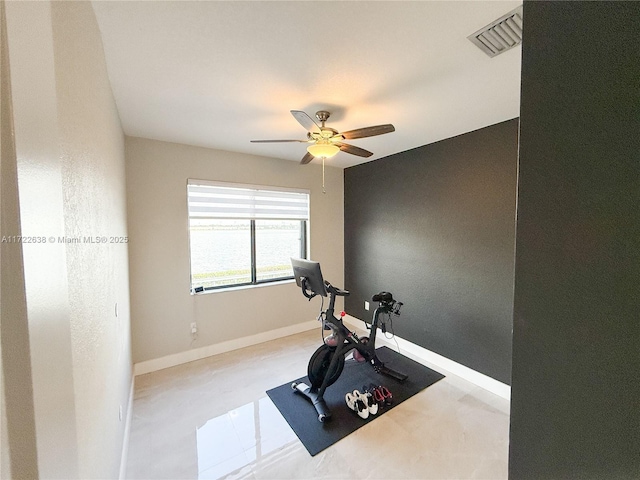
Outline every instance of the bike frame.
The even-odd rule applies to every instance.
[[[341,290],[337,289],[329,284],[327,288],[330,297],[329,306],[325,312],[324,324],[330,327],[337,340],[335,355],[347,355],[352,349],[356,349],[367,361],[372,363],[374,367],[381,363],[377,358],[375,354],[375,342],[380,314],[391,313],[391,306],[382,303],[374,312],[373,320],[371,324],[371,332],[366,342],[362,341],[355,332],[350,331],[344,324],[342,318],[336,318],[334,314],[336,296],[340,296]]]
[[[337,341],[334,353],[326,372],[334,371],[339,361],[352,350],[356,349],[373,367],[377,372],[394,378],[400,382],[406,381],[406,375],[386,367],[377,357],[375,351],[375,342],[380,314],[391,313],[393,308],[393,304],[382,300],[374,312],[370,336],[365,343],[359,338],[356,333],[349,330],[344,324],[341,318],[336,318],[334,314],[336,297],[349,295],[349,292],[337,288],[326,282],[326,288],[329,295],[329,305],[324,314],[323,324],[329,326]],[[325,375],[321,385],[316,387],[309,387],[302,383],[293,383],[292,388],[307,397],[312,403],[317,411],[319,420],[323,422],[332,415],[323,397],[325,391],[329,384],[329,375]],[[308,295],[305,282],[303,279],[302,288],[303,294],[308,298],[313,298],[313,292]]]

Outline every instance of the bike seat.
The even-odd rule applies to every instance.
[[[393,301],[393,297],[391,293],[389,292],[381,292],[372,296],[372,301],[375,302],[388,302]]]

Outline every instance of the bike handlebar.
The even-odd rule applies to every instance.
[[[304,296],[310,300],[318,294],[311,289],[309,287],[308,281],[306,277],[301,277],[301,289]],[[325,287],[329,293],[338,296],[346,296],[350,295],[350,292],[339,288],[332,285],[328,282],[324,281]]]
[[[328,282],[325,281],[325,284],[328,290],[338,296],[346,296],[350,295],[350,292],[339,288],[332,285]]]

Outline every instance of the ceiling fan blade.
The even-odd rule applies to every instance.
[[[300,163],[302,165],[308,164],[310,162],[315,158],[314,156],[307,152],[302,159]]]
[[[284,140],[252,140],[249,142],[254,143],[270,143],[289,142],[293,142],[308,143],[308,140],[299,140],[288,139]]]
[[[304,111],[292,110],[290,112],[294,117],[307,131],[312,132],[320,132],[320,126],[307,114]]]
[[[395,127],[391,124],[383,124],[385,125],[380,125],[356,129],[340,133],[345,139],[354,139],[375,136],[383,134],[390,133],[395,131]]]
[[[348,144],[336,142],[335,145],[339,147],[341,151],[354,155],[365,157],[369,157],[373,155],[373,153],[364,149]]]

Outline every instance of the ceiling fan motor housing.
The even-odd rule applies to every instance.
[[[328,119],[330,116],[330,112],[321,110],[321,111],[316,112],[316,117],[323,125],[324,127],[324,124]]]

